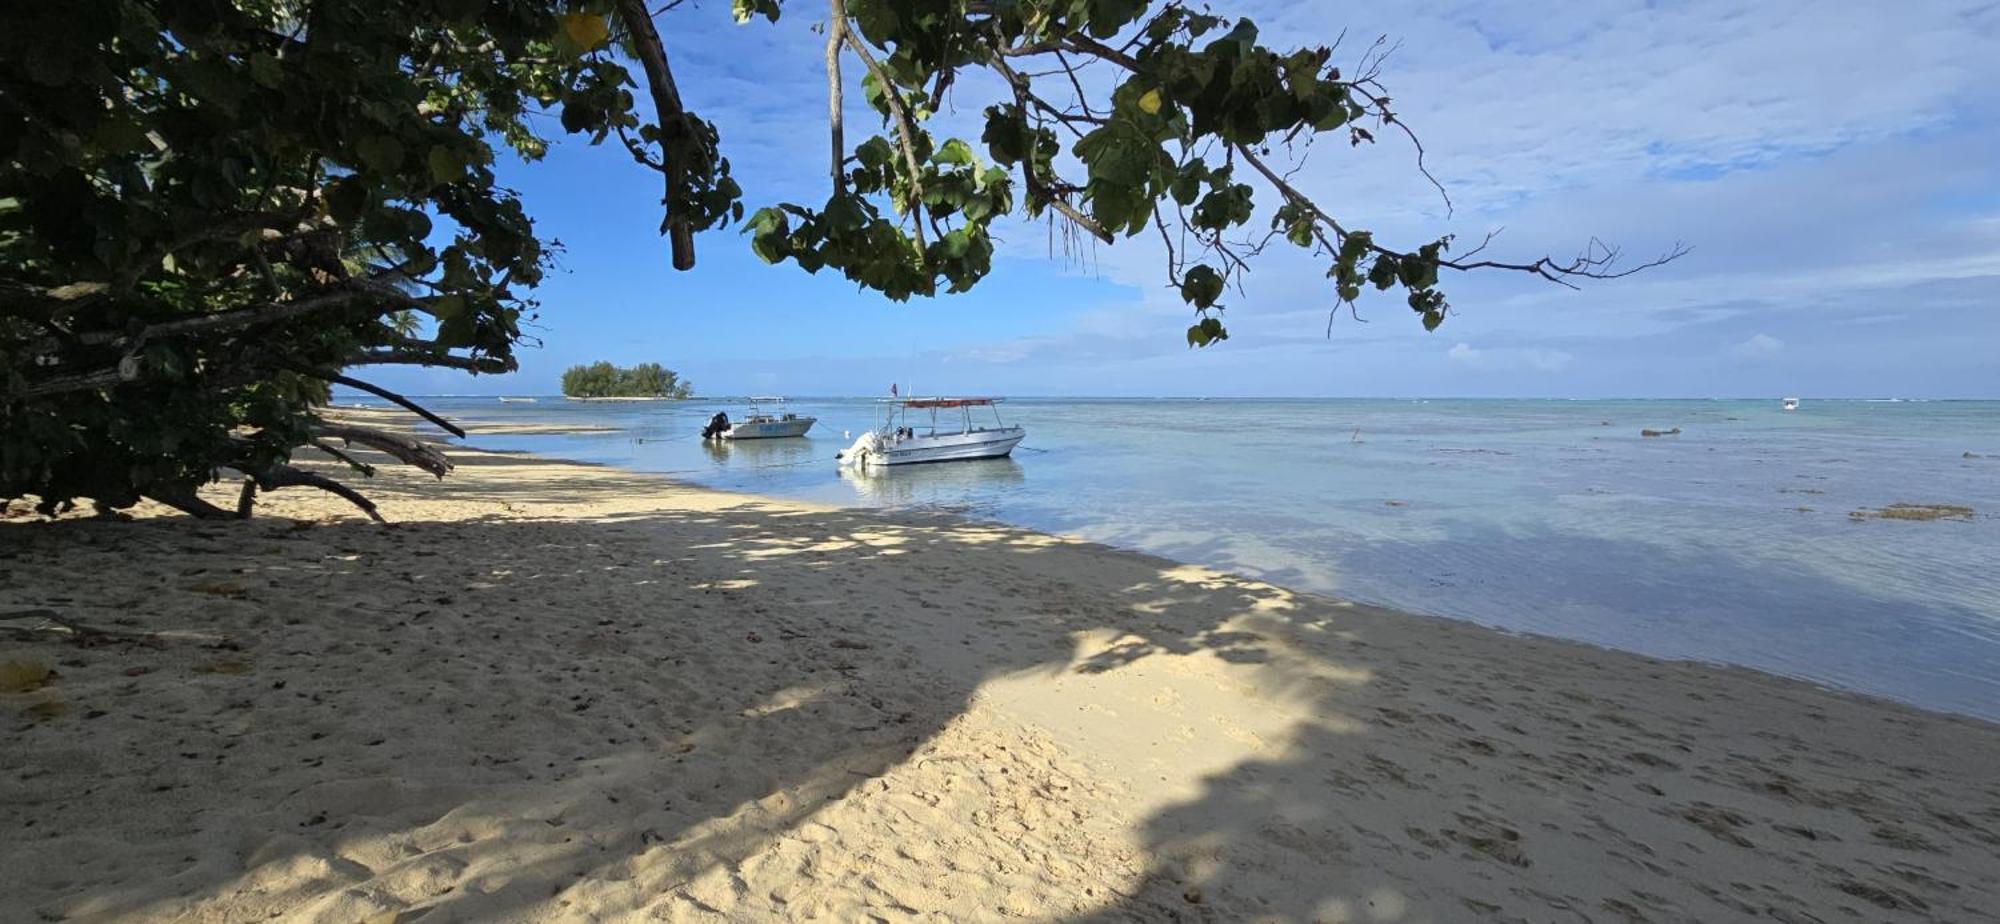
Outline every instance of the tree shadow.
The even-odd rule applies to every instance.
[[[1993,876],[1976,872],[2000,819],[1955,805],[1984,759],[2000,760],[1991,728],[1813,690],[1341,603],[1158,559],[946,516],[810,508],[692,491],[646,477],[469,452],[460,465],[506,472],[433,484],[385,473],[370,489],[387,513],[423,498],[507,511],[470,523],[258,520],[224,524],[169,520],[0,525],[0,609],[58,605],[78,621],[142,630],[197,628],[230,641],[84,648],[41,641],[6,651],[55,661],[62,676],[40,696],[60,708],[17,712],[0,764],[9,902],[51,919],[300,918],[487,921],[639,916],[1277,920],[1539,919],[1559,907],[1593,918],[1711,918],[1780,906],[1949,915],[1993,896]],[[1915,869],[1874,830],[1885,824],[1941,851]],[[1853,766],[1911,768],[1907,791],[1855,783]],[[1812,728],[1839,719],[1880,732],[1829,746]]]
[[[438,485],[386,474],[368,487],[388,514],[415,497],[512,510],[467,523],[401,522],[386,530],[355,519],[11,523],[0,535],[10,577],[0,584],[0,607],[55,605],[76,621],[140,632],[197,628],[226,643],[94,646],[29,641],[8,651],[58,662],[61,679],[41,694],[61,710],[19,719],[0,771],[14,783],[0,825],[20,835],[0,848],[0,863],[25,872],[9,893],[47,918],[105,919],[288,913],[343,919],[404,908],[438,921],[537,918],[585,908],[786,916],[795,898],[749,895],[743,864],[806,850],[831,868],[830,848],[810,848],[815,816],[865,786],[910,782],[946,808],[1011,802],[1025,825],[1045,812],[983,777],[982,766],[1011,768],[1019,786],[1059,786],[1060,748],[1014,756],[987,754],[994,738],[956,730],[980,687],[996,676],[1069,670],[1078,634],[1116,625],[1126,607],[1145,604],[1149,623],[1122,658],[1209,645],[1254,658],[1254,639],[1212,632],[1213,614],[1256,605],[1258,591],[1143,581],[1157,563],[1140,564],[1125,595],[1081,600],[1066,584],[1069,542],[935,515],[824,511],[726,497],[683,508],[653,502],[686,491],[663,481],[598,470],[567,494],[526,458],[475,454],[460,466],[506,468],[505,480],[467,477]],[[936,899],[876,882],[844,882],[828,907],[913,908]],[[1016,873],[964,869],[966,899],[1009,890]],[[880,804],[860,806],[852,825],[903,826]],[[976,855],[999,830],[952,818]],[[567,503],[632,502],[579,521]],[[971,772],[910,769],[920,754]],[[1095,899],[1041,897],[1080,910]],[[278,494],[263,509],[281,515],[289,502]]]

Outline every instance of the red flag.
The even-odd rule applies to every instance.
[[[892,396],[898,396],[898,386],[894,383],[892,383],[890,391]]]

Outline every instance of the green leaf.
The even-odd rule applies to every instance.
[[[581,12],[562,15],[561,20],[561,27],[565,37],[579,49],[583,51],[594,50],[607,40],[609,32],[609,24],[606,15]]]
[[[435,335],[435,339],[439,346],[447,348],[469,347],[476,343],[477,328],[470,312],[462,311],[440,322]]]
[[[732,0],[732,17],[737,24],[743,24],[758,15],[765,16],[769,22],[776,22],[780,14],[780,5],[778,0]]]
[[[971,149],[965,142],[956,138],[948,140],[932,158],[933,163],[952,165],[968,165],[976,163],[976,158]]]
[[[447,320],[458,316],[464,313],[468,303],[464,296],[456,294],[450,294],[437,299],[426,304],[423,309],[429,314],[441,320]]]
[[[1388,255],[1378,257],[1369,273],[1369,281],[1379,290],[1386,290],[1396,284],[1399,276],[1397,259]]]
[[[144,127],[139,123],[126,118],[113,116],[98,122],[91,136],[91,142],[113,153],[145,153],[153,150],[153,145]]]
[[[269,53],[260,51],[249,56],[248,63],[252,79],[258,84],[267,88],[276,88],[282,80],[282,67],[278,59]]]
[[[370,192],[368,186],[355,177],[348,177],[332,182],[325,190],[324,196],[329,217],[344,225],[353,224],[362,214],[369,204]]]
[[[870,138],[856,149],[856,156],[863,167],[870,169],[880,169],[892,163],[895,158],[894,149],[887,140],[878,135]]]
[[[375,172],[386,174],[395,172],[401,167],[404,159],[404,151],[402,145],[393,137],[378,134],[364,137],[355,143],[355,152],[362,163]]]
[[[1183,277],[1180,288],[1181,295],[1185,301],[1198,309],[1206,309],[1213,306],[1224,290],[1224,280],[1217,271],[1206,265],[1197,265],[1186,272]]]
[[[443,145],[434,145],[428,150],[427,163],[431,177],[435,183],[442,185],[458,181],[464,175],[465,165],[462,160],[450,147]]]

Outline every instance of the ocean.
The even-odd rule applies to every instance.
[[[425,398],[426,407],[469,423],[616,426],[616,432],[478,435],[479,445],[601,463],[729,490],[853,506],[932,509],[1068,535],[1269,580],[1288,587],[1656,656],[1739,665],[1938,709],[2000,720],[2000,402],[1811,400],[1789,413],[1775,400],[1462,400],[1016,399],[999,406],[1005,419],[1028,430],[1013,459],[903,467],[864,474],[838,468],[832,457],[877,418],[876,399],[794,399],[791,410],[820,418],[808,439],[710,445],[696,436],[712,412],[743,413],[740,399],[588,403],[545,397],[530,405],[479,398]],[[1971,517],[1912,521],[1854,514],[1900,503],[1969,506]],[[1646,438],[1642,428],[1680,433]]]

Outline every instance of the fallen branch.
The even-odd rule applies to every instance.
[[[314,487],[342,497],[360,509],[376,522],[387,525],[387,521],[380,515],[374,503],[361,494],[333,479],[288,465],[278,464],[252,475],[261,490],[270,491],[285,487]]]
[[[364,477],[372,478],[375,473],[374,467],[351,456],[323,440],[316,439],[309,444],[362,473]]]
[[[404,463],[420,468],[440,479],[454,468],[453,462],[434,447],[417,439],[377,429],[347,424],[321,421],[314,424],[311,430],[315,437],[340,440],[349,444],[357,443],[385,453]]]
[[[215,505],[199,497],[192,486],[178,486],[171,489],[150,492],[143,496],[199,519],[221,520],[238,518],[236,514]]]

